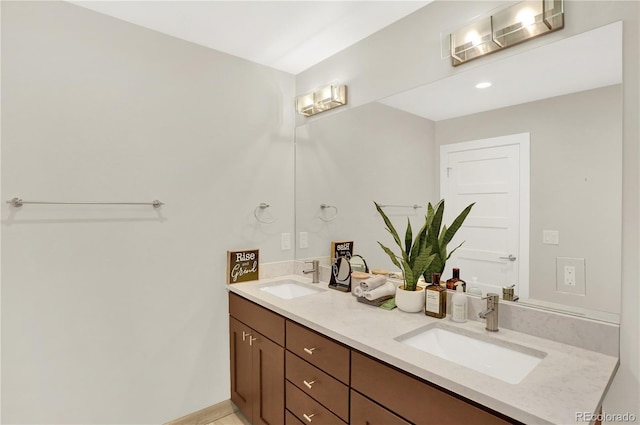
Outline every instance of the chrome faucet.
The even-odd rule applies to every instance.
[[[303,273],[306,274],[313,273],[312,278],[312,283],[319,283],[319,260],[314,260],[305,262],[305,264],[312,264],[312,269],[310,270],[303,270]]]
[[[490,332],[497,332],[498,330],[499,314],[498,316],[499,308],[499,295],[495,293],[488,293],[487,296],[482,298],[487,300],[487,309],[479,313],[478,316],[481,318],[486,319],[486,325],[485,329]]]

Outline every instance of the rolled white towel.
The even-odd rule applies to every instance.
[[[394,295],[396,290],[395,284],[391,282],[386,282],[385,284],[372,290],[364,292],[364,297],[368,300],[374,300],[380,298],[384,296]]]
[[[387,277],[382,275],[376,275],[376,276],[366,279],[360,282],[360,286],[362,287],[364,291],[369,291],[377,288],[383,285],[387,282]]]
[[[353,293],[356,297],[362,297],[364,293],[364,292],[363,288],[359,286],[355,286],[352,291]]]

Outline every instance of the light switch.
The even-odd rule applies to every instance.
[[[291,234],[289,233],[281,233],[281,250],[290,250],[291,248]]]
[[[299,248],[308,248],[308,232],[300,232],[299,235]]]
[[[559,243],[559,231],[555,230],[543,230],[543,243],[545,244],[558,245]]]

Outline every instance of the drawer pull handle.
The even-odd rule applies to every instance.
[[[257,337],[251,337],[250,335],[249,339],[249,343],[251,347],[252,346],[254,341],[258,340],[257,339]]]
[[[309,414],[311,415],[303,414],[303,416],[310,424],[312,421],[312,417],[316,416],[314,415],[316,414]]]
[[[245,341],[246,341],[246,338],[251,336],[251,334],[250,333],[246,333],[244,330],[242,333],[242,340]]]
[[[312,386],[315,382],[315,380],[310,382],[308,382],[305,380],[303,380],[303,382],[305,385],[306,386],[310,389],[312,389]]]
[[[310,348],[306,348],[305,346],[304,351],[307,353],[311,355],[312,355],[314,350],[316,350],[316,347]]]

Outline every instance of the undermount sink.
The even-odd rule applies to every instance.
[[[314,294],[324,291],[321,289],[316,289],[292,280],[285,280],[272,283],[262,287],[260,289],[265,292],[283,299],[291,299]]]
[[[395,338],[399,342],[498,379],[511,384],[518,384],[539,364],[546,355],[546,353],[499,340],[492,341],[490,337],[481,335],[476,335],[457,328],[436,324],[423,328]]]

